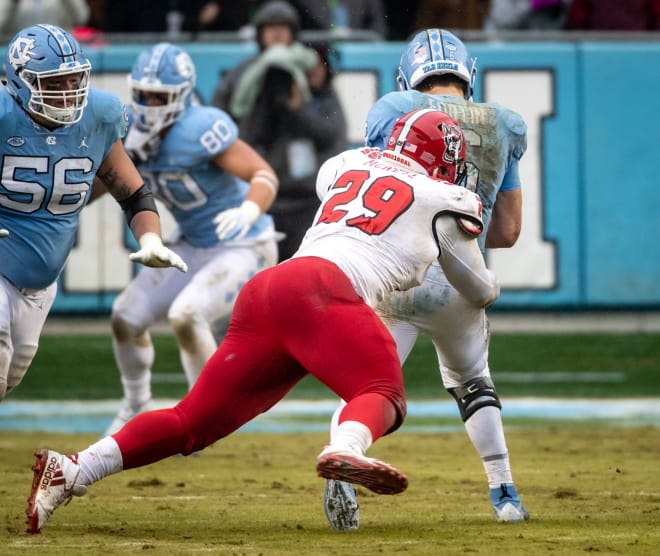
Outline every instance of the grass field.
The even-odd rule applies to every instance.
[[[525,335],[497,334],[491,338],[490,367],[501,396],[620,397],[660,397],[660,334],[555,334]],[[121,397],[121,390],[109,336],[43,336],[38,353],[23,383],[7,399],[116,399]],[[421,337],[404,367],[407,395],[412,399],[446,398],[446,394],[440,385],[434,349],[426,337]],[[175,379],[154,381],[154,396],[161,398],[178,398],[186,393],[176,345],[172,336],[154,336],[156,359],[153,371],[157,377],[169,377]],[[294,398],[311,399],[328,396],[328,391],[314,379],[309,378],[302,381],[290,396]]]
[[[32,450],[46,445],[63,451],[75,451],[94,441],[96,437],[31,433],[19,434],[0,433],[0,467],[3,526],[0,530],[0,554],[130,554],[349,555],[397,554],[420,555],[535,555],[572,556],[577,554],[620,555],[655,555],[660,545],[660,488],[657,477],[660,454],[660,429],[651,427],[628,430],[574,426],[511,431],[508,439],[515,475],[523,499],[531,513],[531,521],[520,524],[497,524],[492,517],[482,467],[464,433],[432,435],[395,434],[378,442],[369,453],[391,462],[407,472],[411,484],[406,492],[389,498],[358,489],[362,523],[358,532],[340,533],[330,529],[322,512],[323,481],[314,475],[314,460],[326,437],[318,434],[265,434],[239,433],[222,440],[195,457],[175,457],[144,468],[124,472],[91,486],[88,495],[58,510],[38,537],[24,534],[25,502],[31,482]]]
[[[266,434],[240,431],[192,458],[175,458],[108,478],[90,489],[89,494],[58,510],[40,536],[25,535],[24,511],[31,480],[32,451],[43,446],[73,453],[98,439],[98,435],[0,431],[0,509],[5,524],[0,529],[0,554],[124,554],[339,555],[405,554],[414,555],[541,555],[564,556],[587,553],[603,555],[655,555],[660,545],[660,482],[657,475],[660,458],[660,426],[630,426],[612,418],[607,425],[566,419],[546,421],[504,420],[515,480],[532,517],[528,523],[505,525],[493,522],[482,465],[455,416],[451,431],[422,434],[404,429],[377,442],[369,454],[389,461],[407,472],[411,485],[405,493],[390,498],[359,490],[362,526],[358,532],[338,533],[329,529],[322,508],[323,481],[314,475],[314,458],[327,439],[326,433]],[[522,396],[603,399],[660,397],[660,334],[496,335],[491,341],[491,368],[504,402]],[[90,400],[119,399],[121,392],[108,336],[45,336],[33,365],[22,385],[9,396],[8,401],[70,399]],[[408,396],[411,400],[448,399],[439,382],[432,345],[422,337],[404,368]],[[155,397],[179,398],[185,391],[173,337],[155,336],[157,358],[154,373],[172,379],[155,382]],[[303,381],[289,396],[295,399],[329,398],[328,391],[312,379]]]

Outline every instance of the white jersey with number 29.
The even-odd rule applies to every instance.
[[[474,235],[466,231],[458,222],[464,217],[481,230],[481,204],[479,198],[467,189],[417,173],[382,156],[379,149],[362,148],[346,151],[326,161],[319,171],[317,179],[317,193],[322,202],[312,226],[307,232],[295,257],[314,256],[333,261],[350,278],[358,294],[373,307],[388,293],[395,290],[405,290],[421,283],[430,264],[438,260],[455,287],[473,303],[483,306],[493,303],[500,291],[494,276],[485,266]]]

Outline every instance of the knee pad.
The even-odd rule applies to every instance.
[[[130,341],[144,333],[144,328],[136,326],[127,321],[121,313],[117,312],[116,313],[113,308],[113,312],[111,315],[111,327],[113,335],[117,341],[122,342]]]
[[[501,403],[492,381],[489,377],[478,377],[468,381],[460,387],[448,389],[448,392],[453,396],[457,403],[463,422],[467,421],[476,411],[483,407],[489,406],[493,406],[501,409]]]

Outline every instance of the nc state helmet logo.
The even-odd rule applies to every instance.
[[[460,159],[460,155],[462,148],[463,137],[459,129],[453,126],[442,123],[441,126],[441,130],[444,136],[445,141],[445,150],[442,157],[443,161],[450,164],[456,164]]]
[[[27,37],[18,37],[9,47],[8,57],[10,63],[14,69],[17,72],[27,64],[32,59],[32,51],[35,46],[35,40]]]

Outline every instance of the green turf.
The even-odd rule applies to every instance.
[[[660,334],[577,334],[508,335],[499,333],[491,338],[490,366],[500,394],[504,396],[633,397],[660,396]],[[37,355],[22,384],[7,399],[115,399],[121,396],[119,377],[113,358],[111,340],[108,336],[43,336]],[[410,399],[441,398],[446,396],[440,385],[434,351],[427,338],[421,337],[404,367],[407,394]],[[174,382],[154,382],[154,397],[180,398],[186,390],[176,344],[171,335],[154,336],[156,358],[153,373],[172,377]],[[328,390],[311,377],[302,381],[291,393],[290,397],[311,399],[328,396]],[[569,375],[555,375],[557,371],[566,371]],[[540,373],[535,381],[533,373]]]
[[[493,519],[483,467],[464,432],[424,435],[399,432],[378,440],[368,453],[401,468],[409,478],[409,489],[397,496],[378,496],[358,486],[361,520],[360,530],[343,534],[330,529],[323,514],[323,482],[314,472],[315,457],[327,439],[326,434],[233,434],[192,458],[177,457],[115,475],[91,486],[87,495],[57,509],[40,536],[25,534],[25,507],[32,479],[33,450],[46,446],[65,452],[78,451],[98,439],[95,435],[0,432],[0,517],[0,554],[20,556],[129,555],[346,556],[490,556],[502,554],[514,556],[652,556],[660,545],[660,494],[657,471],[660,454],[660,428],[643,427],[627,433],[617,428],[587,426],[567,429],[555,426],[537,429],[509,431],[507,438],[516,483],[532,518],[526,523],[498,524]]]

